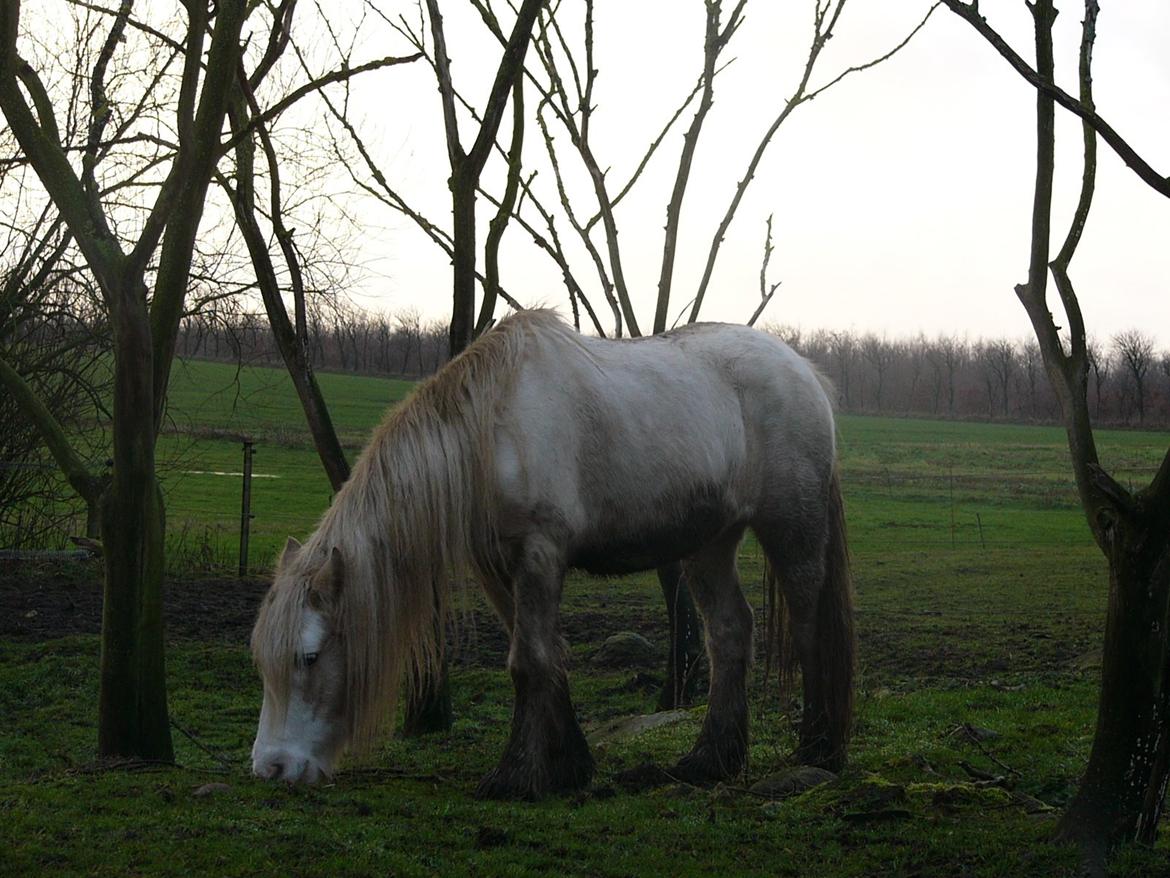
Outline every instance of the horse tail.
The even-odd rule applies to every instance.
[[[843,765],[852,729],[856,643],[853,619],[853,591],[843,502],[838,470],[835,466],[829,487],[827,518],[828,535],[824,550],[824,576],[816,593],[813,666],[803,668],[805,703],[797,758],[801,760],[836,770]],[[775,665],[783,704],[791,697],[800,660],[783,585],[771,559],[765,561],[766,636],[765,681]]]
[[[765,554],[764,569],[765,612],[765,661],[764,682],[766,686],[774,667],[776,671],[781,704],[787,704],[792,695],[799,663],[790,630],[789,612],[782,583],[770,558]]]

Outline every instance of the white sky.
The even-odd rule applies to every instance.
[[[901,54],[876,69],[858,74],[794,113],[779,131],[727,238],[703,312],[703,319],[744,321],[758,302],[758,276],[766,216],[775,213],[775,247],[769,279],[784,281],[762,321],[903,335],[919,332],[1022,337],[1031,330],[1011,287],[1026,277],[1034,156],[1034,92],[968,25],[943,8]],[[694,293],[711,237],[759,136],[797,84],[811,27],[810,0],[751,0],[743,27],[724,56],[737,59],[716,81],[716,99],[697,154],[684,211],[671,320]],[[597,105],[592,142],[615,191],[694,81],[701,66],[702,0],[598,0],[596,7]],[[1102,142],[1096,200],[1073,271],[1091,333],[1103,337],[1134,325],[1170,340],[1170,203],[1140,182]],[[1094,58],[1098,111],[1160,171],[1170,173],[1170,9],[1164,0],[1104,3]],[[440,103],[429,66],[418,64],[368,75],[355,90],[355,112],[391,180],[434,220],[450,225]],[[361,210],[368,223],[361,256],[372,272],[358,293],[362,305],[392,309],[414,304],[429,318],[449,316],[449,267],[444,256],[408,221],[373,203]],[[642,325],[652,321],[665,211],[689,110],[618,215],[626,272]],[[930,4],[920,0],[851,0],[813,78],[817,83],[887,50],[918,22]],[[500,53],[477,19],[457,2],[444,5],[456,83],[481,107]],[[520,301],[568,308],[560,275],[515,225],[504,240],[502,282]],[[1058,165],[1054,247],[1058,247],[1080,186],[1079,124],[1058,107]],[[1026,58],[1031,55],[1031,18],[1021,0],[983,0],[983,11]],[[1058,81],[1075,94],[1080,8],[1066,1],[1058,21]],[[408,51],[400,37],[372,28],[356,59]],[[552,185],[537,127],[530,124],[525,159],[541,169],[537,185]],[[605,309],[590,262],[581,252],[574,264],[598,311]],[[496,158],[484,179],[494,192],[503,189]],[[414,4],[382,3],[384,9],[418,19]],[[593,212],[588,188],[580,187],[577,200],[586,216]],[[329,4],[339,17],[361,5]],[[575,166],[564,136],[562,163]],[[565,0],[561,10],[578,14],[578,4]],[[465,123],[464,140],[469,144],[475,128]]]

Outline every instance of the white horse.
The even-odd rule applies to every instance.
[[[752,656],[752,613],[738,582],[735,555],[746,527],[755,531],[790,618],[773,627],[777,638],[788,634],[803,673],[804,707],[797,758],[833,768],[843,762],[851,724],[854,653],[851,595],[831,404],[816,369],[776,338],[738,325],[695,325],[646,339],[615,341],[582,337],[549,312],[528,310],[501,322],[387,415],[356,464],[352,475],[303,547],[290,538],[255,626],[251,646],[265,685],[252,769],[260,777],[307,783],[331,774],[343,749],[368,744],[393,713],[402,678],[415,679],[442,657],[434,636],[453,575],[479,579],[512,638],[507,664],[516,690],[511,735],[501,761],[481,782],[478,793],[489,798],[531,798],[588,785],[594,764],[570,701],[557,613],[567,568],[610,574],[650,569],[681,560],[704,624],[710,663],[709,706],[698,740],[672,771],[697,783],[729,778],[743,769],[747,743],[746,677]]]

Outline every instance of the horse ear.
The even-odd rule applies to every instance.
[[[311,580],[311,587],[318,597],[328,600],[336,598],[340,593],[343,586],[344,574],[344,561],[340,550],[335,545],[331,550],[328,560]]]
[[[280,557],[279,564],[282,566],[291,560],[301,548],[301,544],[293,537],[289,536]]]

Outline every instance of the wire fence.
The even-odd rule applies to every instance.
[[[985,470],[968,467],[927,470],[921,464],[845,466],[843,478],[853,555],[858,560],[924,551],[987,552],[1056,546],[1091,546],[1072,476],[1055,468],[1042,470],[1018,468],[1008,458]],[[270,570],[287,536],[308,534],[332,497],[315,461],[301,460],[294,466],[277,460],[279,447],[242,441],[237,464],[225,465],[221,455],[215,468],[196,456],[178,456],[166,469],[163,480],[167,501],[168,565],[172,572],[241,576]],[[51,540],[10,515],[0,534],[0,557],[32,557],[47,551],[77,551],[68,539],[84,532],[85,515],[75,502],[72,514],[63,516]],[[749,537],[743,548],[744,561],[763,561],[757,543]],[[47,465],[0,461],[0,467],[42,467]]]

